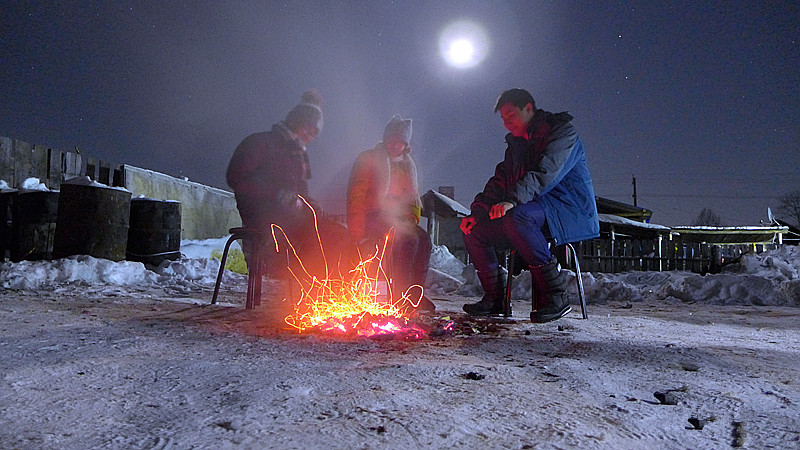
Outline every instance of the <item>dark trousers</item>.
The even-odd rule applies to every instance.
[[[463,236],[465,245],[473,264],[478,271],[492,271],[499,268],[499,263],[497,257],[497,250],[504,250],[512,247],[528,266],[544,264],[550,260],[551,256],[547,241],[542,229],[546,221],[544,210],[537,202],[533,201],[513,208],[502,217],[497,219],[481,221],[474,226],[469,234]]]
[[[431,241],[426,231],[411,221],[398,221],[391,232],[392,227],[386,223],[376,218],[368,218],[367,223],[368,236],[382,245],[386,236],[390,235],[391,239],[387,243],[387,252],[384,258],[387,265],[394,289],[394,296],[402,295],[411,285],[419,285],[424,287],[427,275],[432,247]]]
[[[301,278],[305,277],[305,272],[320,279],[329,277],[344,278],[352,268],[351,262],[355,249],[347,229],[336,222],[318,217],[317,230],[312,221],[281,226],[291,245],[287,242],[280,230],[276,230],[275,235],[278,242],[279,252],[275,252],[275,245],[271,237],[271,225],[262,221],[246,220],[243,216],[243,226],[250,228],[263,229],[269,237],[261,246],[261,259],[269,273],[276,273],[280,279],[287,268],[286,250],[289,252],[288,265]],[[242,247],[249,268],[252,255],[258,247],[256,242],[244,241]]]

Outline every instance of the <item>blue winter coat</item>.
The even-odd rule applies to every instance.
[[[537,109],[529,127],[530,140],[513,136],[510,132],[506,137],[507,147],[504,160],[497,165],[494,176],[488,181],[483,191],[476,196],[471,206],[472,215],[480,221],[489,219],[487,214],[494,204],[505,201],[518,205],[533,201],[538,202],[544,210],[551,235],[558,245],[599,237],[599,225],[593,186],[582,144],[572,123],[572,116],[565,112],[554,114]]]

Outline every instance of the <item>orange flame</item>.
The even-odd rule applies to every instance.
[[[322,279],[310,274],[285,232],[280,226],[272,223],[271,228],[275,250],[279,251],[277,232],[282,235],[299,267],[297,272],[288,266],[289,273],[300,288],[300,294],[294,305],[294,312],[284,319],[287,324],[301,332],[314,328],[342,333],[354,332],[360,336],[369,336],[393,334],[403,334],[407,337],[422,338],[426,330],[413,324],[409,325],[409,319],[422,298],[423,287],[418,285],[411,286],[397,299],[392,297],[392,281],[383,263],[394,229],[384,238],[382,246],[376,246],[373,255],[359,255],[360,262],[343,277],[332,277],[319,233],[316,213],[303,196],[298,196],[312,212],[316,234],[325,268],[325,275]],[[416,287],[419,291],[418,296],[410,294]]]

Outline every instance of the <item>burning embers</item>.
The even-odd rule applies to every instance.
[[[380,337],[411,340],[424,338],[428,332],[427,327],[415,320],[416,316],[414,309],[419,303],[423,292],[422,286],[412,286],[398,298],[392,296],[392,279],[383,262],[391,235],[385,238],[380,248],[376,247],[373,255],[359,255],[360,259],[356,266],[343,276],[332,276],[318,230],[316,213],[314,213],[314,224],[326,273],[322,277],[310,274],[282,229],[276,225],[272,225],[272,234],[278,251],[277,231],[281,233],[297,265],[288,269],[300,292],[295,300],[294,312],[285,318],[285,322],[299,332],[318,331],[347,336]]]

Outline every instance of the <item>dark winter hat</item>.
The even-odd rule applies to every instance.
[[[301,102],[290,110],[286,117],[285,121],[289,127],[294,131],[304,125],[315,125],[321,132],[323,125],[323,114],[321,109],[322,101],[322,96],[316,89],[310,89],[303,93],[301,98]]]
[[[399,136],[407,144],[409,143],[412,135],[412,119],[403,119],[396,114],[388,123],[385,128],[383,136],[383,140],[386,141],[392,136]]]

